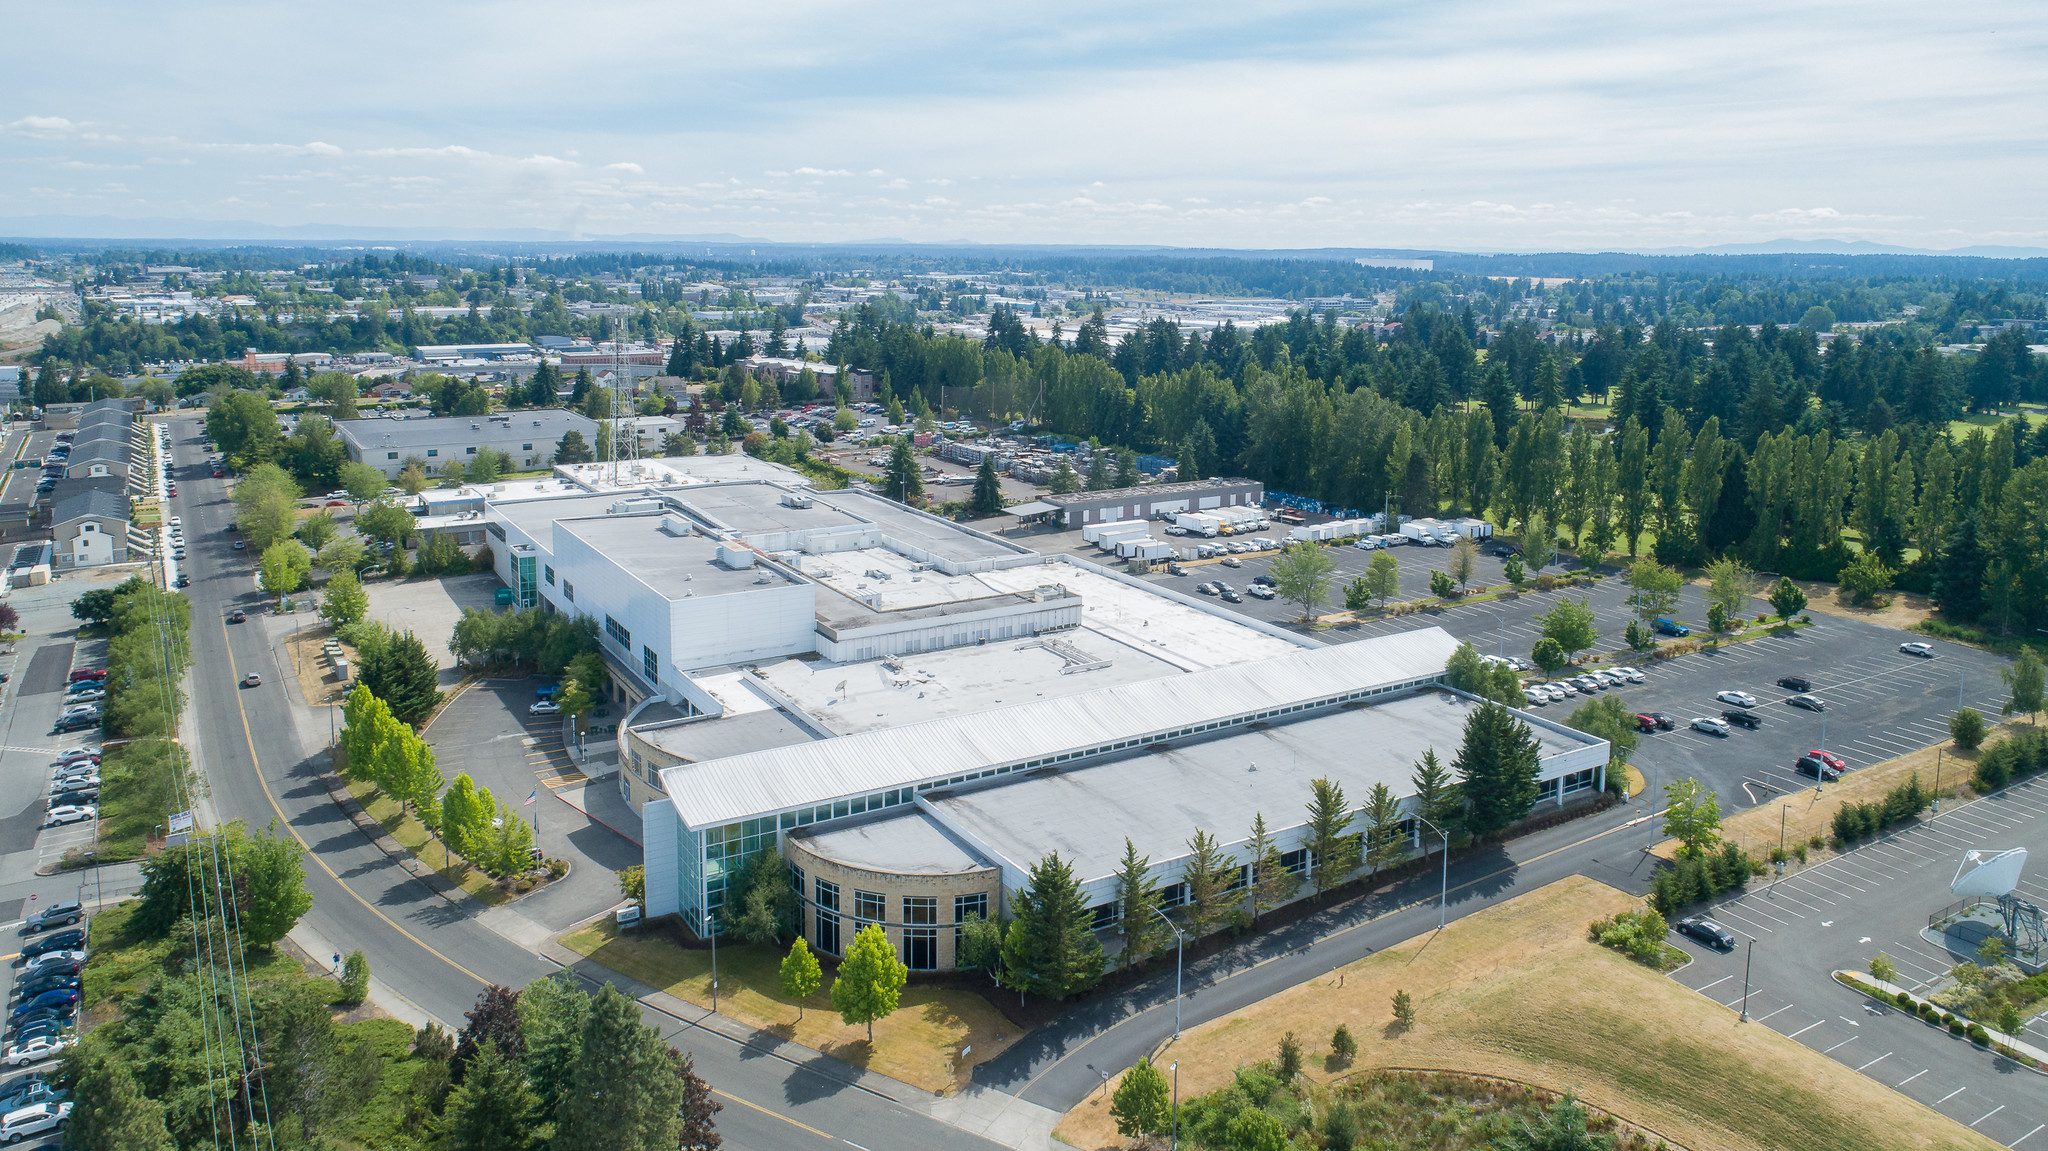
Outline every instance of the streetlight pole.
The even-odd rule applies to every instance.
[[[1504,614],[1497,609],[1489,609],[1491,614],[1495,614],[1499,628],[1499,635],[1497,645],[1497,656],[1504,659],[1505,627]]]
[[[712,912],[707,909],[703,914],[707,934],[710,940],[712,969],[711,988],[712,1008],[713,1014],[717,1014],[718,977],[716,959],[716,930]]]
[[[1442,892],[1440,904],[1440,912],[1439,931],[1445,927],[1447,918],[1448,868],[1448,833],[1423,816],[1419,812],[1414,814],[1414,818],[1438,833],[1442,838]]]
[[[1174,1037],[1177,1042],[1181,1035],[1181,1014],[1184,943],[1184,932],[1165,915],[1164,911],[1152,904],[1147,905],[1177,936],[1176,963],[1175,1029]]]
[[[1781,828],[1780,861],[1784,858],[1785,846],[1786,824],[1787,815],[1789,811],[1789,805],[1781,805]]]
[[[1177,1151],[1178,1105],[1178,1081],[1177,1070],[1178,1064],[1176,1059],[1170,1066],[1173,1082],[1173,1093],[1171,1135],[1171,1151]]]

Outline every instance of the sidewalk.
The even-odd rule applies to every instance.
[[[935,1096],[885,1075],[860,1069],[811,1049],[744,1026],[705,1008],[623,976],[550,940],[539,946],[539,954],[590,982],[610,984],[635,998],[644,1007],[681,1024],[714,1033],[742,1047],[890,1101],[948,1125],[1022,1151],[1053,1151],[1058,1146],[1051,1133],[1061,1114],[980,1084],[971,1084],[952,1096]]]

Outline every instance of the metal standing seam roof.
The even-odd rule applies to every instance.
[[[684,824],[700,829],[849,797],[1120,742],[1151,733],[1409,681],[1442,672],[1460,642],[1440,628],[1431,627],[1381,637],[987,711],[667,768],[661,782]]]

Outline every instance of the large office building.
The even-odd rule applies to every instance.
[[[400,419],[380,417],[336,421],[335,426],[350,460],[376,467],[394,480],[410,460],[419,459],[431,473],[450,461],[467,462],[485,447],[507,455],[516,470],[551,467],[560,440],[572,430],[594,449],[599,431],[595,420],[564,409],[546,408],[481,415]]]
[[[856,491],[813,492],[796,472],[740,455],[643,461],[635,472],[590,464],[490,493],[482,516],[500,574],[521,603],[593,617],[608,666],[606,712],[570,734],[594,761],[616,760],[618,788],[643,817],[648,912],[699,926],[724,903],[726,878],[761,849],[780,852],[803,895],[804,933],[818,950],[837,955],[861,926],[880,923],[914,971],[952,967],[956,930],[968,916],[1001,914],[1035,863],[1055,851],[1072,866],[1102,929],[1114,925],[1114,867],[1128,836],[1172,905],[1184,899],[1187,840],[1199,829],[1241,856],[1255,813],[1263,815],[1290,869],[1313,871],[1303,829],[1313,779],[1332,778],[1357,806],[1382,782],[1407,804],[1414,765],[1430,749],[1451,760],[1476,701],[1442,684],[1457,640],[1433,627],[1332,646],[1169,589],[1070,557],[1047,557],[1006,539]],[[1523,714],[1540,747],[1540,802],[1557,807],[1589,798],[1604,785],[1607,744],[1554,722]],[[1417,851],[1427,835],[1411,820],[1403,825]]]

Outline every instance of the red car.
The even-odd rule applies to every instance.
[[[1805,755],[1822,761],[1838,771],[1846,771],[1848,766],[1844,758],[1835,753],[1819,749],[1810,749]]]
[[[330,508],[335,507],[347,507],[348,503],[343,500],[334,499],[326,501],[325,506]]]
[[[69,682],[74,683],[84,680],[104,680],[108,674],[107,670],[103,668],[95,669],[87,668],[85,669],[77,669],[70,673]]]
[[[224,474],[222,470],[216,468],[211,470],[211,476],[214,478],[222,478]]]
[[[1643,732],[1651,732],[1659,730],[1673,730],[1676,724],[1669,717],[1659,713],[1638,713],[1634,718],[1639,730]]]

